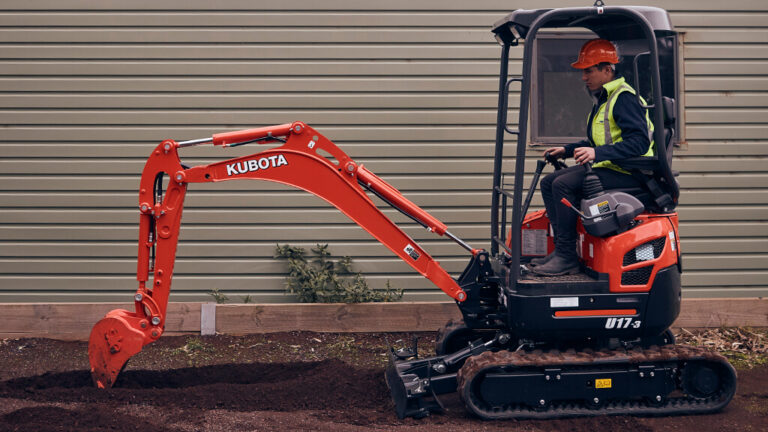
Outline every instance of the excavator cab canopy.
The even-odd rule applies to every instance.
[[[494,170],[491,222],[491,252],[495,257],[502,246],[510,257],[510,268],[516,268],[520,262],[520,230],[523,216],[523,185],[526,152],[529,141],[528,131],[533,88],[532,81],[539,78],[533,74],[536,41],[540,31],[559,29],[588,30],[600,38],[614,42],[620,49],[621,62],[619,71],[645,100],[654,129],[655,156],[630,158],[616,163],[628,170],[641,170],[652,175],[661,186],[663,198],[656,201],[660,211],[669,211],[675,208],[680,191],[670,165],[675,132],[678,127],[675,91],[678,86],[677,47],[676,33],[667,12],[662,8],[630,6],[606,6],[599,0],[591,7],[552,9],[516,10],[494,24],[492,31],[502,47]],[[520,105],[517,129],[510,128],[507,118],[509,87],[520,84]],[[508,77],[510,48],[517,45],[524,39],[522,76]],[[502,182],[504,157],[515,157],[514,190],[504,189]],[[517,144],[515,154],[505,154],[504,143],[506,135],[514,135]],[[512,199],[512,216],[510,221],[505,221],[507,197]],[[511,229],[510,248],[504,247],[507,222]],[[632,47],[628,55],[622,56],[621,47]],[[587,113],[573,113],[585,117]],[[542,120],[537,118],[531,124]],[[573,141],[584,138],[580,136]]]
[[[559,14],[543,23],[542,28],[557,28],[580,27],[587,28],[601,38],[613,41],[620,40],[644,38],[645,34],[643,27],[638,21],[624,14],[610,13],[611,8],[604,8],[603,14],[584,15],[583,8],[574,8],[570,9],[558,9]],[[517,40],[527,38],[528,30],[535,21],[554,9],[547,9],[525,10],[521,9],[513,12],[495,23],[492,30],[497,36],[501,43],[515,45]],[[652,7],[629,6],[620,8],[636,12],[646,20],[650,28],[658,37],[675,33],[668,14],[664,9]]]

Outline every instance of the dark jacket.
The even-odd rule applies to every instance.
[[[606,89],[601,89],[597,102],[593,107],[589,117],[587,131],[587,139],[565,146],[565,157],[573,157],[574,150],[579,147],[595,147],[595,162],[607,160],[617,160],[644,155],[647,151],[650,145],[644,108],[642,108],[636,96],[628,92],[624,92],[618,95],[613,103],[613,117],[616,123],[621,129],[621,135],[622,141],[613,144],[596,147],[593,142],[591,125],[598,108],[606,101],[607,95]]]

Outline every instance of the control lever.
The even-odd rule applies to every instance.
[[[527,212],[533,197],[534,192],[538,185],[539,179],[544,167],[546,166],[546,162],[541,160],[537,160],[537,166],[532,179],[530,188],[529,189],[523,206],[522,213],[524,216]]]
[[[546,161],[553,165],[556,171],[562,169],[567,168],[567,166],[562,160],[557,157],[550,154],[545,154],[545,157],[544,155]]]

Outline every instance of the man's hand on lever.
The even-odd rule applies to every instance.
[[[547,158],[554,158],[563,157],[565,154],[565,147],[560,146],[558,147],[551,147],[545,150],[544,153],[544,157]]]
[[[575,149],[574,154],[574,158],[577,163],[581,165],[591,162],[595,160],[595,148],[591,147],[580,147]]]

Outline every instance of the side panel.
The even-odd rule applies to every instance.
[[[550,253],[554,252],[554,242],[549,227],[549,220],[544,209],[527,214],[523,221],[522,227],[521,244],[521,261],[526,262],[532,258],[546,255]],[[511,236],[508,236],[506,243],[508,247],[511,247]]]
[[[508,297],[512,320],[511,325],[518,337],[540,341],[572,341],[589,338],[609,338],[634,339],[643,336],[643,325],[649,297],[648,293],[622,294],[586,294],[574,293],[574,295],[551,296],[547,295],[528,296],[513,294]]]
[[[680,313],[681,297],[680,274],[677,265],[659,270],[649,293],[619,293],[599,294],[576,292],[572,295],[544,295],[528,296],[517,294],[510,294],[507,299],[510,306],[511,326],[518,337],[542,341],[572,340],[591,338],[619,338],[625,340],[658,336],[671,326]]]
[[[578,249],[580,255],[586,265],[599,273],[606,273],[610,275],[610,291],[618,293],[641,292],[650,292],[657,274],[661,269],[678,264],[679,248],[677,221],[677,213],[664,215],[640,215],[636,220],[640,224],[625,232],[614,236],[603,238],[593,237],[585,232],[583,227],[579,226]]]
[[[655,336],[661,334],[664,330],[668,329],[679,315],[681,307],[681,275],[678,266],[674,265],[658,271],[653,284],[653,287],[649,294],[645,316],[645,322],[643,336]]]
[[[520,284],[518,292],[509,294],[507,300],[510,306],[510,326],[519,337],[543,341],[551,341],[593,338],[606,338],[632,339],[658,336],[670,327],[679,314],[681,298],[681,269],[679,265],[679,245],[676,214],[642,215],[637,218],[638,225],[622,234],[604,238],[589,236],[579,223],[579,253],[584,264],[596,272],[608,275],[608,282],[595,280],[593,284],[581,281],[550,278],[537,279]],[[523,225],[523,233],[547,226],[547,220],[543,211],[528,214]]]

